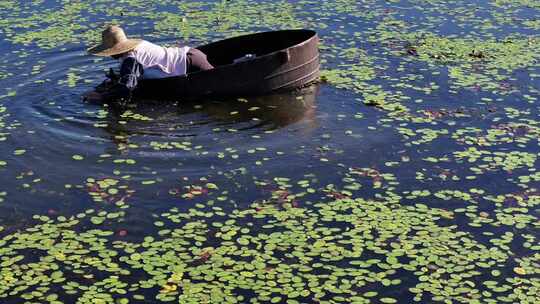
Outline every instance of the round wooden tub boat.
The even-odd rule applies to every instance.
[[[180,100],[194,100],[212,97],[228,97],[261,95],[281,91],[289,90],[304,86],[319,77],[319,59],[318,44],[319,40],[316,32],[311,30],[283,30],[279,31],[264,32],[235,37],[196,47],[207,55],[208,60],[215,68],[211,70],[197,72],[175,77],[142,80],[135,92],[135,97],[148,98],[158,98]],[[254,54],[253,58],[238,62],[234,61],[248,54]]]

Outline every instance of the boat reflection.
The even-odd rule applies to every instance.
[[[226,124],[248,122],[253,122],[253,125],[239,129],[261,128],[268,129],[274,129],[281,128],[300,121],[313,122],[315,121],[316,100],[318,91],[318,85],[314,85],[291,92],[262,96],[247,98],[240,98],[232,101],[210,102],[202,105],[202,111],[215,121],[219,121]]]
[[[319,85],[315,84],[295,91],[262,96],[243,98],[207,101],[195,103],[165,103],[158,101],[147,101],[128,111],[142,115],[149,119],[143,120],[131,119],[127,116],[125,111],[111,111],[110,120],[106,129],[115,138],[139,134],[173,137],[197,136],[201,128],[206,127],[241,130],[260,130],[267,131],[281,128],[302,121],[302,129],[310,130],[317,128],[316,115],[316,101],[319,89]]]

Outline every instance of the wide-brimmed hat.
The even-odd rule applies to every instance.
[[[119,26],[113,25],[109,25],[102,33],[102,40],[101,44],[95,46],[88,49],[87,50],[88,53],[98,56],[111,56],[121,54],[129,51],[133,49],[143,41],[140,39],[128,39],[123,30]]]

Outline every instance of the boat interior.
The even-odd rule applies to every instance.
[[[291,47],[301,43],[316,35],[315,31],[307,30],[285,30],[281,31],[265,32],[231,38],[196,47],[206,54],[209,62],[214,66],[221,66],[231,64],[237,59],[241,58],[248,54],[252,54],[258,57]]]

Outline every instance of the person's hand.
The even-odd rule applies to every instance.
[[[89,102],[94,103],[98,103],[103,102],[103,95],[100,93],[95,91],[91,91],[86,93],[83,95],[83,100]]]

